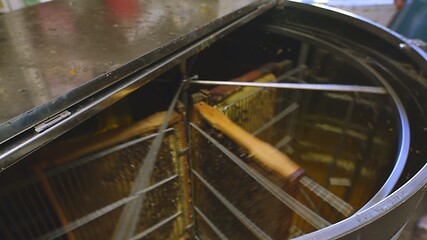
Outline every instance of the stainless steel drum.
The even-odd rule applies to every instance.
[[[178,4],[165,1],[101,1],[93,3],[69,1],[54,1],[1,16],[0,106],[4,109],[0,118],[0,239],[179,239],[184,238],[207,239],[396,239],[419,206],[427,187],[427,54],[399,35],[369,21],[332,9],[289,1],[238,0],[233,2],[184,0]]]

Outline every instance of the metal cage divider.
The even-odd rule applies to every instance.
[[[192,123],[189,125],[196,130],[204,137],[212,143],[232,161],[263,187],[284,204],[308,222],[314,227],[318,229],[323,228],[330,225],[330,223],[314,212],[299,202],[291,196],[275,185],[259,173],[250,167],[245,163],[238,157],[231,152],[225,147],[213,138],[207,133]]]
[[[271,193],[301,216],[308,216],[305,220],[318,229],[331,225],[329,223],[314,212],[302,205],[299,205],[296,200],[284,192],[248,166],[240,159],[229,151],[205,132],[190,122],[188,125],[195,129],[216,146],[223,152],[234,162]],[[294,84],[274,83],[236,83],[232,82],[191,80],[190,84],[236,85],[241,86],[251,86],[265,88],[284,88],[314,90],[364,92],[378,94],[386,94],[385,89],[378,87],[352,86],[348,85],[309,84],[303,83]],[[159,186],[152,185],[133,194],[96,211],[91,213],[47,234],[42,237],[54,238],[66,234],[79,227],[130,202],[146,192],[154,189]],[[149,136],[126,143],[89,156],[56,169],[58,171],[64,171],[91,161],[102,156],[119,150],[126,147],[159,135],[161,133],[157,133]],[[254,136],[261,132],[296,110],[298,108],[298,104],[294,102],[268,122],[261,128],[253,132]],[[157,224],[146,230],[133,236],[131,239],[137,239],[146,235],[168,223],[182,214],[182,212],[176,212],[176,213],[162,220]],[[266,235],[248,220],[243,217],[234,209],[233,211],[240,221],[241,221],[253,231],[259,234],[259,238],[266,238]],[[193,222],[195,213],[202,217],[214,231],[219,234],[220,230],[215,226],[197,206],[193,206]],[[288,135],[276,144],[276,147],[280,148],[287,144],[293,137]],[[209,183],[204,179],[191,167],[190,171],[212,191],[213,189],[209,188]],[[53,171],[43,173],[42,179],[50,176],[54,176],[57,172]],[[292,71],[292,74],[300,72],[306,68],[300,65]],[[71,182],[71,179],[78,179],[73,170],[73,176],[66,175],[66,179]],[[160,182],[165,183],[180,176],[174,175]],[[174,129],[170,128],[164,131],[164,133],[172,131],[176,139],[176,133]],[[188,141],[189,146],[191,149],[191,141]],[[63,188],[65,188],[64,183],[60,182]],[[30,229],[26,230],[31,234],[33,234]],[[39,215],[42,209],[37,209]],[[186,227],[191,227],[194,222]],[[53,223],[53,219],[49,220]],[[39,191],[35,191],[39,194]]]
[[[70,222],[62,222],[62,226],[52,230],[51,228],[56,225],[52,218],[52,214],[61,214],[60,200],[55,197],[59,194],[57,188],[59,185],[64,191],[73,182],[78,185],[73,187],[80,187],[85,175],[77,176],[76,168],[86,164],[89,164],[103,157],[143,142],[154,138],[160,133],[155,133],[112,147],[65,164],[46,171],[42,168],[37,174],[14,185],[4,191],[0,198],[10,194],[18,194],[18,199],[29,199],[31,203],[40,202],[42,208],[31,209],[40,217],[43,215],[48,217],[47,221],[41,221],[44,225],[43,229],[35,228],[35,223],[31,224],[32,228],[26,223],[24,227],[27,233],[18,232],[22,239],[26,239],[26,235],[30,236],[34,239],[53,239],[68,234],[69,238],[73,239],[76,237],[69,234],[74,230],[99,218],[111,212],[136,199],[141,195],[145,193],[156,189],[166,184],[179,178],[179,173],[170,176],[129,196],[112,203],[87,214],[79,218],[75,219],[76,216],[72,216],[74,220]],[[142,232],[135,235],[133,239],[138,239],[147,235],[180,216],[183,211],[178,212],[162,220],[157,224]],[[44,187],[48,187],[53,193],[49,200],[52,205],[60,206],[53,212],[47,207],[39,188],[35,183],[39,182],[37,181],[46,183]],[[175,139],[174,144],[178,147],[176,130],[173,128],[167,128],[164,132],[170,134]],[[2,210],[5,214],[10,215],[10,219],[15,222],[15,217],[12,216],[8,207],[4,205],[4,201],[0,201]],[[28,204],[24,204],[25,212],[29,214],[31,212],[27,205]],[[52,179],[58,183],[57,187],[53,187],[50,182]],[[21,211],[17,211],[21,220],[25,220]],[[66,173],[65,178],[61,179],[55,176]],[[67,200],[71,200],[70,196],[66,195]],[[35,193],[31,195],[31,190]],[[27,196],[22,196],[25,192]],[[18,222],[13,225],[18,226]],[[11,201],[12,205],[15,202]],[[34,219],[29,221],[36,221]],[[17,210],[15,205],[14,209]]]
[[[296,67],[287,73],[279,76],[277,82],[269,83],[247,82],[236,82],[208,80],[190,80],[190,84],[209,85],[215,85],[259,87],[259,90],[250,95],[253,95],[265,88],[279,88],[301,90],[330,91],[359,93],[358,92],[374,94],[388,94],[384,87],[370,86],[343,85],[337,84],[313,84],[304,82],[303,77],[306,66],[303,64],[304,60],[304,56],[300,56],[302,62]],[[258,183],[263,182],[261,185],[278,198],[311,225],[318,229],[328,226],[331,224],[311,210],[302,205],[302,211],[293,209],[299,202],[288,195],[280,189],[276,189],[274,185],[255,171],[251,170],[249,166],[245,166],[244,162],[228,150],[208,134],[191,122],[189,125],[205,138],[212,143],[231,160],[241,167],[250,176],[257,179]],[[349,216],[353,212],[353,208],[343,200],[333,194],[309,178],[303,177],[300,181],[304,187],[312,191],[319,197],[335,208],[345,216]],[[273,117],[270,121],[266,123],[260,128],[251,133],[255,136],[272,126],[281,119],[294,112],[299,107],[297,102],[300,98],[299,90],[293,102],[281,112]],[[214,232],[220,233],[219,229],[205,215],[199,208],[196,212],[203,215],[205,220]],[[280,149],[292,140],[291,134],[288,134],[274,146]],[[196,170],[192,168],[192,172],[199,179],[212,191],[214,190],[207,180],[202,178]],[[294,226],[296,236],[304,232]],[[279,82],[288,79],[299,83],[287,83]],[[283,195],[289,198],[286,204],[282,199]],[[234,102],[222,108],[226,111]],[[307,54],[309,46],[302,46]],[[309,215],[315,218],[307,218],[305,211],[309,212]],[[352,114],[351,109],[347,115],[348,119]],[[292,76],[299,73],[299,79]],[[291,133],[294,124],[289,125]],[[292,114],[292,119],[295,120],[295,114]],[[241,222],[245,221],[238,217]]]
[[[259,239],[272,239],[263,231],[254,223],[247,217],[235,206],[231,203],[219,192],[204,178],[199,174],[196,170],[192,169],[192,173],[196,176],[198,180],[202,182],[205,187],[225,206],[243,225]]]

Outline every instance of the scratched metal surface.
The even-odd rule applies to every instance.
[[[57,0],[0,16],[0,143],[27,129],[83,99],[176,50],[212,31],[219,28],[253,10],[267,0],[183,0],[179,1],[155,0],[128,0],[124,1],[108,0],[85,1],[65,0]]]

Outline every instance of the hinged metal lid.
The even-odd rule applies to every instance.
[[[81,100],[158,60],[214,30],[220,28],[252,11],[268,0],[237,0],[233,1],[221,0],[187,0],[177,1],[139,0],[113,1],[109,0],[99,1],[80,1],[67,0],[50,2],[0,16],[0,60],[0,106],[2,110],[0,117],[0,144],[33,126],[64,110]]]

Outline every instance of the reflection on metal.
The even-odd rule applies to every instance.
[[[203,80],[193,80],[190,82],[194,84],[207,85],[213,85],[236,86],[256,87],[267,88],[275,88],[288,89],[309,90],[326,91],[349,92],[356,92],[378,94],[387,94],[386,90],[381,87],[362,86],[352,85],[327,84],[320,84],[298,83],[269,83],[247,82],[237,82],[225,81]]]

